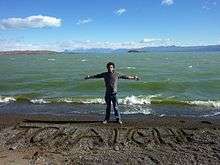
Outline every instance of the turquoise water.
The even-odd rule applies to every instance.
[[[179,52],[169,53],[153,53],[109,54],[68,54],[60,53],[48,55],[30,55],[8,56],[0,56],[0,102],[4,103],[17,101],[28,100],[34,103],[55,103],[59,102],[92,104],[90,103],[104,104],[103,97],[105,89],[103,79],[84,80],[84,76],[100,73],[106,71],[105,64],[110,61],[115,62],[117,71],[129,75],[136,75],[140,77],[141,81],[127,80],[119,80],[119,103],[126,105],[150,105],[154,104],[161,105],[187,105],[211,107],[219,109],[220,105],[220,52]]]

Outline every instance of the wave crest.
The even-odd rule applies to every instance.
[[[13,101],[17,101],[16,100],[14,97],[1,97],[0,95],[0,103],[8,103]]]
[[[143,95],[138,96],[130,95],[132,96],[127,96],[123,98],[119,98],[118,101],[119,104],[132,106],[133,105],[169,105],[188,106],[204,106],[209,107],[220,108],[220,101],[210,101],[212,100],[204,101],[197,100],[193,101],[186,101],[176,100],[173,98],[168,98],[162,99],[160,94],[156,94],[156,95],[143,96]],[[32,99],[25,97],[20,96],[10,97],[4,97],[0,96],[0,103],[19,102],[29,102],[35,104],[41,104],[58,103],[62,103],[91,104],[105,104],[105,102],[104,98],[82,98],[78,97],[60,98],[47,98],[43,99],[43,98],[36,99]]]
[[[211,106],[212,107],[220,108],[220,101],[212,101],[208,100],[210,101],[189,101],[188,103],[192,105],[206,106],[209,107]]]

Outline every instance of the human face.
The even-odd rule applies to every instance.
[[[107,69],[108,69],[108,72],[113,72],[114,70],[114,69],[113,65],[109,65]]]

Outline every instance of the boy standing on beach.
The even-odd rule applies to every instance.
[[[125,79],[134,80],[138,80],[140,79],[136,76],[130,76],[122,75],[116,72],[115,69],[115,65],[113,62],[109,62],[106,66],[108,71],[103,73],[91,76],[88,75],[85,79],[104,78],[106,89],[105,95],[106,109],[106,114],[103,124],[105,124],[109,122],[111,109],[111,102],[113,103],[114,115],[115,113],[116,121],[120,124],[122,124],[122,122],[120,114],[118,107],[117,90],[118,79]]]

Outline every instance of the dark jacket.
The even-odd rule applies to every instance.
[[[91,78],[104,78],[106,89],[106,93],[117,93],[117,92],[118,79],[129,79],[129,77],[125,75],[123,75],[115,71],[113,73],[109,72],[105,72],[95,75],[91,76]]]

